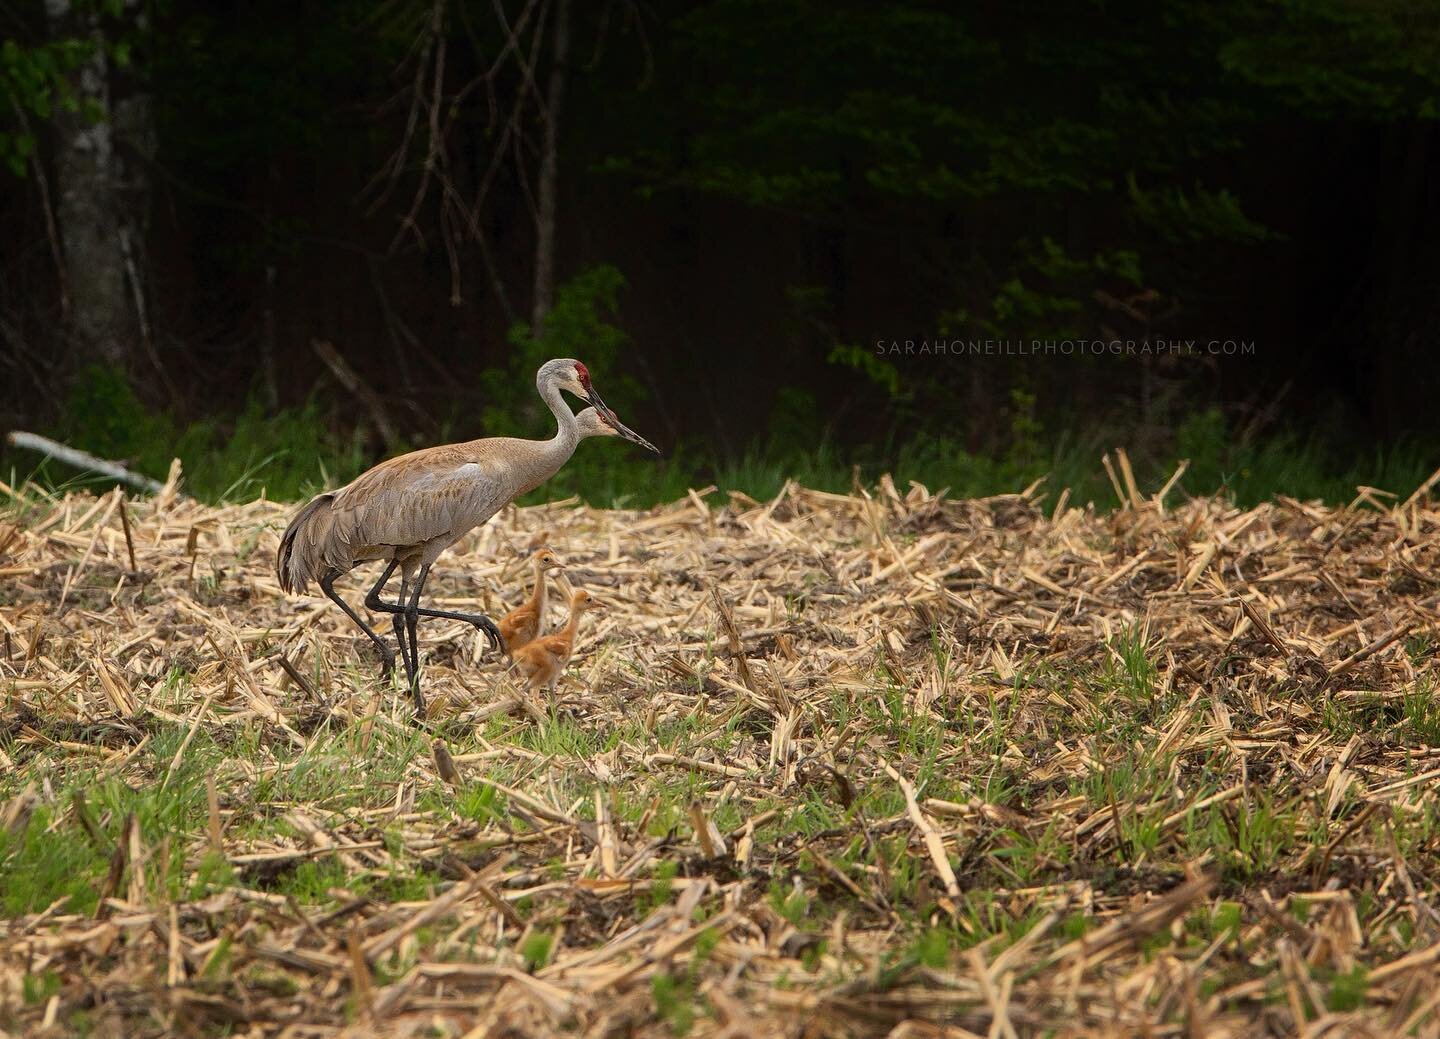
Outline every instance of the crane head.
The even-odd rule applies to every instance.
[[[537,374],[537,388],[544,392],[547,384],[551,384],[563,390],[594,404],[590,375],[588,369],[582,362],[568,358],[557,358],[546,362],[540,368]]]
[[[546,382],[552,382],[560,389],[577,396],[596,409],[601,415],[613,423],[619,422],[594,389],[588,369],[582,362],[567,357],[546,362],[537,373],[537,387],[544,391]]]
[[[580,361],[567,358],[548,360],[537,372],[537,385],[543,396],[550,385],[570,393],[584,400],[591,407],[577,416],[582,436],[607,435],[619,436],[658,454],[658,449],[647,440],[625,426],[605,403],[593,386],[588,368]],[[586,418],[592,408],[595,419]]]
[[[564,563],[554,552],[548,549],[542,549],[535,557],[543,572],[558,571],[563,572],[564,568]]]

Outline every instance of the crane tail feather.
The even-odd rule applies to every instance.
[[[282,535],[276,557],[276,573],[282,590],[288,593],[306,593],[310,580],[322,577],[328,568],[325,561],[326,551],[333,528],[333,521],[330,507],[335,497],[333,493],[324,493],[315,497],[296,514]]]

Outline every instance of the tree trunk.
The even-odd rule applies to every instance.
[[[143,316],[143,221],[135,218],[144,212],[144,173],[137,164],[128,180],[117,147],[116,125],[122,121],[148,126],[148,104],[141,94],[114,104],[112,75],[101,18],[90,5],[78,5],[69,0],[46,0],[46,11],[53,36],[88,40],[93,48],[71,79],[80,110],[57,109],[54,121],[57,136],[55,154],[58,223],[69,295],[66,331],[72,346],[83,358],[125,367],[140,346]],[[131,17],[138,4],[132,0],[123,9]]]
[[[260,367],[260,389],[262,401],[269,412],[274,413],[279,409],[278,340],[276,313],[276,291],[277,271],[273,262],[265,265],[262,313],[262,322],[259,341]]]
[[[553,303],[555,283],[555,256],[557,224],[558,136],[560,115],[566,81],[569,44],[569,0],[557,0],[552,63],[548,80],[542,151],[537,198],[537,241],[535,259],[532,323],[532,335],[538,337]]]

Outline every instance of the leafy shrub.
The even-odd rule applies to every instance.
[[[599,265],[558,287],[555,302],[538,335],[522,322],[513,325],[507,338],[513,349],[507,366],[482,372],[483,417],[487,435],[542,436],[551,420],[542,402],[532,392],[525,392],[539,366],[553,357],[573,357],[584,361],[607,404],[624,419],[628,408],[639,396],[638,384],[616,372],[616,361],[631,339],[617,324],[620,294],[626,284],[622,272],[610,265]]]
[[[119,371],[95,365],[77,375],[55,430],[57,439],[103,458],[122,461],[137,472],[163,480],[174,457],[182,460],[186,489],[195,496],[210,501],[250,499],[262,493],[280,500],[298,499],[326,486],[347,481],[364,469],[368,459],[359,438],[335,434],[332,424],[313,401],[302,407],[269,413],[253,399],[240,414],[228,420],[210,418],[183,425],[170,416],[146,407]],[[52,475],[65,468],[49,461],[42,468]]]
[[[576,496],[594,505],[641,507],[679,499],[688,488],[712,484],[762,500],[775,496],[789,478],[818,489],[845,491],[851,487],[856,469],[867,484],[888,471],[902,490],[911,479],[958,498],[1016,492],[1044,476],[1051,496],[1069,487],[1073,503],[1111,507],[1117,503],[1099,456],[1128,435],[1120,428],[1091,429],[1084,440],[1048,431],[1037,417],[1034,398],[1020,390],[1013,394],[1004,454],[974,453],[956,438],[919,433],[907,439],[846,448],[820,434],[823,416],[812,397],[800,391],[783,391],[778,397],[768,437],[727,458],[702,443],[681,443],[660,461],[624,442],[583,445],[553,479],[523,500],[530,503]],[[263,493],[275,500],[295,500],[350,480],[372,460],[358,437],[335,432],[340,426],[314,402],[270,415],[253,400],[238,415],[183,424],[145,407],[118,372],[92,367],[76,381],[55,432],[61,440],[103,457],[122,460],[141,473],[163,479],[174,456],[182,459],[188,491],[206,501],[245,500]],[[1177,494],[1224,494],[1244,506],[1281,494],[1333,502],[1350,501],[1361,483],[1406,495],[1434,469],[1437,462],[1419,446],[1403,444],[1359,459],[1345,445],[1279,433],[1260,440],[1240,438],[1217,408],[1192,414],[1179,425],[1171,448],[1132,458],[1142,491],[1156,488],[1172,473],[1176,457],[1191,461]],[[549,356],[583,355],[608,399],[633,402],[639,391],[612,368],[625,337],[610,321],[621,279],[604,267],[566,286],[555,312],[560,315],[538,340],[519,328],[513,334],[523,358],[503,372],[485,373],[493,401]],[[486,410],[492,429],[544,437],[543,413],[532,421],[523,418],[535,395],[507,393],[508,407],[495,402]],[[69,471],[47,461],[35,475],[43,481],[64,482]]]

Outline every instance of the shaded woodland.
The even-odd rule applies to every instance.
[[[1235,446],[1284,437],[1339,464],[1398,450],[1427,458],[1440,430],[1430,401],[1440,323],[1440,10],[1419,0],[1010,6],[1006,4],[477,0],[244,4],[128,0],[9,0],[0,6],[0,177],[0,425],[35,429],[154,470],[180,441],[197,457],[244,440],[254,466],[289,455],[333,477],[407,445],[492,432],[542,432],[529,374],[544,356],[584,357],[624,418],[661,444],[688,479],[721,460],[822,450],[839,466],[966,455],[1021,469],[1053,465],[1060,451],[1126,442],[1140,461],[1199,454],[1223,481]],[[1036,341],[1196,342],[1195,350],[1047,355],[1012,349]],[[950,345],[947,355],[903,352],[904,343]],[[1013,345],[955,357],[956,343]],[[1210,340],[1247,346],[1231,354],[1206,352]]]

